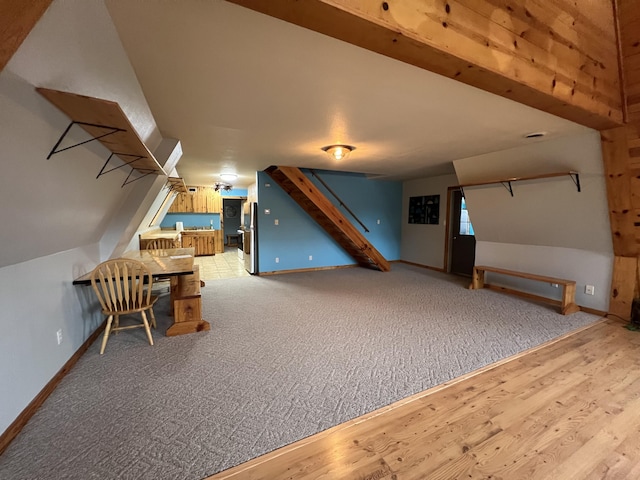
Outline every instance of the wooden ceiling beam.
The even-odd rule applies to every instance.
[[[49,6],[53,0],[31,0],[27,1],[5,0],[0,0],[0,72],[1,72]]]
[[[613,7],[611,1],[603,0],[576,8],[570,0],[442,0],[431,2],[419,0],[388,1],[372,0],[227,0],[234,3],[448,77],[547,112],[599,130],[611,128],[623,124],[622,103]]]

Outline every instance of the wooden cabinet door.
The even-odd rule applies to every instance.
[[[197,187],[197,191],[194,197],[193,211],[196,213],[207,213],[208,211],[207,199],[208,189],[207,187]]]
[[[207,235],[202,237],[202,255],[212,255],[215,253],[214,248],[214,235]]]
[[[215,191],[213,187],[205,187],[200,186],[196,187],[189,187],[189,189],[195,188],[196,192],[179,193],[167,212],[171,213],[221,213],[222,201],[220,193]]]
[[[213,200],[211,210],[212,213],[221,213],[222,209],[222,200],[220,192],[214,192]]]
[[[194,246],[194,236],[190,235],[184,235],[183,233],[182,238],[182,247],[185,248],[193,248]]]
[[[194,256],[211,255],[215,254],[215,235],[219,232],[217,231],[212,234],[182,234],[182,246],[185,248],[194,248]]]
[[[214,253],[218,254],[219,253],[224,253],[224,244],[223,231],[221,230],[217,230],[215,231],[214,240]]]
[[[213,235],[194,235],[189,237],[192,239],[193,246],[195,250],[195,256],[210,255],[214,255],[213,242]]]
[[[189,192],[185,193],[179,193],[174,200],[171,206],[168,210],[168,213],[172,213],[193,212],[193,200],[194,194]]]
[[[204,255],[206,251],[206,237],[204,236],[198,236],[197,238],[196,236],[197,243],[195,251],[195,255],[197,256]]]

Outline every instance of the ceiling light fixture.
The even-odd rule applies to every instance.
[[[322,150],[327,153],[332,160],[339,161],[346,159],[348,156],[356,147],[348,145],[338,144],[322,147]]]
[[[221,179],[227,182],[231,182],[237,179],[238,177],[238,175],[233,173],[222,173],[219,175]]]

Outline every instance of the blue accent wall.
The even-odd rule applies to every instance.
[[[350,265],[357,263],[335,241],[264,172],[258,172],[258,241],[259,271],[264,272]],[[309,172],[304,172],[318,187],[364,235],[387,260],[398,260],[400,256],[402,199],[402,182],[372,180],[361,174],[330,171],[317,171],[317,173],[367,227],[371,231],[367,234],[339,203]],[[266,209],[270,210],[270,214],[265,214]],[[277,218],[279,225],[274,225]]]
[[[213,229],[220,229],[220,214],[214,213],[167,213],[161,223],[160,227],[170,228],[175,227],[177,221],[182,221],[185,229],[192,227],[210,227],[213,220]]]
[[[248,189],[237,188],[233,188],[229,191],[220,190],[222,191],[220,192],[222,197],[228,196],[232,196],[245,197],[248,195]]]

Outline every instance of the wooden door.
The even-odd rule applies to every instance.
[[[450,222],[451,228],[450,236],[451,240],[451,244],[450,249],[451,253],[450,272],[457,274],[468,276],[472,275],[475,258],[475,248],[476,242],[475,238],[461,190],[452,190],[451,206],[452,205]]]
[[[182,234],[182,247],[185,248],[193,248],[194,246],[194,235]]]

